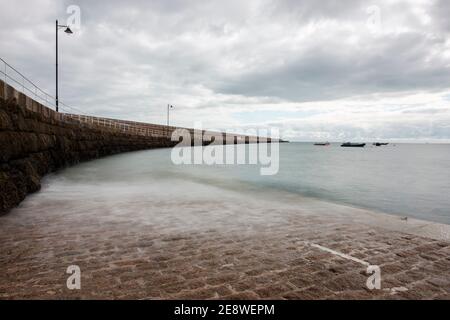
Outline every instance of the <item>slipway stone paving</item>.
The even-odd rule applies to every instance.
[[[447,237],[447,226],[434,225],[443,232],[432,237],[422,235],[398,217],[373,218],[363,210],[295,197],[276,202],[256,197],[247,200],[233,201],[227,198],[209,202],[178,199],[146,200],[137,197],[135,202],[114,203],[115,208],[104,205],[100,198],[98,207],[85,208],[82,203],[76,203],[53,196],[38,206],[33,205],[33,200],[26,200],[21,207],[0,218],[0,298],[5,299],[450,299],[450,243]],[[369,290],[366,285],[367,278],[366,265],[320,249],[314,244],[381,267],[381,289]],[[69,265],[78,265],[81,270],[81,290],[69,290],[65,284],[69,275],[65,272]]]

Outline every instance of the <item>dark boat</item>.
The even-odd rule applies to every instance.
[[[348,143],[344,143],[340,146],[343,147],[365,147],[366,143],[356,143],[346,142]]]
[[[377,143],[373,143],[373,145],[378,147],[381,146],[385,146],[389,144],[390,143],[383,143],[375,142]]]
[[[328,146],[331,144],[328,142],[317,142],[319,143],[314,143],[315,146]]]

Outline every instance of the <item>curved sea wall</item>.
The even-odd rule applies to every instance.
[[[143,129],[142,125],[122,123],[118,119],[114,125],[104,119],[98,118],[87,119],[68,114],[58,113],[48,108],[27,96],[0,80],[0,214],[6,213],[12,208],[18,205],[27,195],[40,189],[40,180],[46,174],[53,171],[79,162],[124,152],[156,148],[171,147],[178,143],[170,140],[170,128],[149,124],[145,124],[148,128]]]
[[[27,194],[39,190],[40,186],[40,179],[46,174],[59,168],[67,166],[83,161],[123,152],[154,148],[170,147],[176,144],[165,137],[155,137],[125,133],[115,130],[106,130],[100,127],[84,125],[77,121],[68,119],[62,121],[54,116],[54,112],[34,112],[21,105],[15,97],[7,100],[2,97],[0,102],[0,214],[5,213],[20,203]]]
[[[0,214],[6,213],[12,208],[18,205],[27,195],[40,189],[40,180],[46,174],[60,168],[75,164],[79,162],[119,153],[146,149],[172,147],[179,143],[170,139],[172,132],[178,128],[153,124],[80,115],[62,113],[58,113],[27,96],[0,80]],[[234,134],[225,137],[224,133],[203,131],[200,136],[195,135],[193,129],[181,128],[189,131],[192,146],[195,139],[200,139],[203,145],[214,143],[229,144],[271,142],[271,138],[263,138]],[[214,142],[216,136],[222,136],[222,141]]]

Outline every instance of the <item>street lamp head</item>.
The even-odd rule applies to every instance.
[[[67,27],[64,32],[68,34],[73,34],[72,30],[68,27]]]

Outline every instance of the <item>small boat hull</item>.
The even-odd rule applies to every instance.
[[[314,143],[315,146],[328,146],[331,144],[329,142],[326,142],[322,143]]]
[[[366,146],[366,143],[344,143],[340,146],[343,147],[351,147],[362,148]]]

